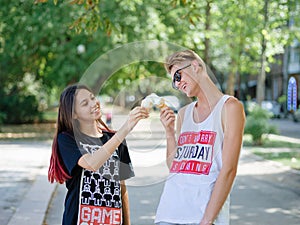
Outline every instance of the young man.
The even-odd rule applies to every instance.
[[[175,135],[175,116],[173,111],[167,107],[163,108],[160,115],[162,123],[165,129],[167,141],[167,163],[170,170],[170,174],[166,181],[157,211],[155,223],[161,225],[170,224],[225,225],[229,224],[229,194],[236,175],[245,121],[245,113],[242,105],[234,96],[225,95],[217,88],[208,75],[205,64],[197,54],[190,50],[173,53],[167,59],[165,65],[167,72],[171,74],[173,87],[181,91],[189,97],[196,97],[196,101],[182,108],[178,114],[176,131]]]

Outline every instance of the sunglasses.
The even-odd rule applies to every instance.
[[[181,80],[181,76],[180,71],[189,67],[190,66],[192,65],[190,64],[186,66],[175,71],[173,78],[172,85],[173,88],[177,90],[178,90],[178,88],[175,84],[176,82],[180,82]]]

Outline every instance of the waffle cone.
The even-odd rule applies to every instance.
[[[167,106],[165,103],[161,103],[156,106],[161,109]]]

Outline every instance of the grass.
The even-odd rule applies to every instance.
[[[57,111],[46,111],[48,112],[44,112],[43,115],[43,120],[49,122],[55,122],[57,118]]]
[[[285,141],[281,139],[278,139],[265,137],[262,145],[258,147],[267,148],[300,148],[300,142],[298,143],[293,142],[289,141]],[[243,146],[250,147],[254,147],[254,145],[251,139],[250,135],[244,135],[243,140]]]
[[[294,169],[300,170],[300,150],[295,150],[283,152],[273,151],[270,152],[262,151],[255,149],[251,151],[253,152],[253,153],[264,158],[265,159],[275,161],[281,163]]]
[[[284,141],[286,140],[274,137],[265,137],[262,146],[254,146],[252,143],[251,137],[248,135],[244,135],[243,146],[248,147],[251,151],[253,153],[265,159],[275,161],[281,163],[294,169],[300,170],[300,142]]]
[[[43,113],[43,121],[48,122],[55,122],[57,118],[58,112],[58,108],[56,107],[53,108],[48,110],[44,112]]]

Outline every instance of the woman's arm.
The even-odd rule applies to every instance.
[[[78,164],[82,167],[89,170],[94,171],[96,171],[103,165],[116,149],[122,142],[128,134],[135,126],[138,122],[140,120],[149,116],[149,114],[145,108],[137,107],[131,111],[128,119],[115,135],[108,141],[97,151],[96,151],[92,154],[85,154],[79,159]]]
[[[125,181],[121,181],[121,188],[122,204],[122,213],[123,221],[123,225],[129,225],[131,224],[130,219],[130,211],[129,202],[129,198],[126,186]]]
[[[219,175],[217,179],[210,199],[201,222],[200,225],[204,225],[211,224],[215,220],[228,196],[231,190],[232,186],[234,180],[236,175],[240,151],[242,143],[243,132],[244,128],[245,118],[244,110],[242,104],[238,100],[234,98],[230,98],[225,104],[223,108],[222,116],[224,134],[223,148],[222,153],[222,167]]]

